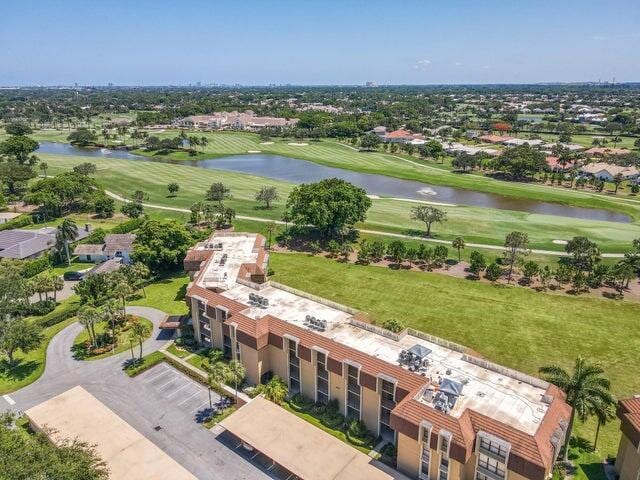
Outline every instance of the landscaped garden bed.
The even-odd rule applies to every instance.
[[[132,323],[138,321],[142,323],[148,332],[146,339],[150,336],[154,325],[149,320],[131,315],[127,315],[125,319],[116,322],[115,333],[115,342],[112,333],[112,325],[105,321],[95,324],[95,341],[93,344],[87,329],[83,330],[76,338],[72,347],[72,351],[75,358],[79,360],[95,360],[120,353],[129,349],[133,350],[134,346],[139,340],[133,343],[130,339],[130,330]]]

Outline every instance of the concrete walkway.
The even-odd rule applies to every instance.
[[[451,245],[451,241],[445,240],[427,238],[395,233],[366,229],[359,229],[360,232],[376,235],[411,240],[417,240],[448,245]],[[189,209],[178,208],[154,204],[143,203],[144,207],[162,210],[184,213],[192,213]],[[466,247],[487,249],[499,251],[505,251],[506,247],[496,245],[473,243],[467,243]],[[237,215],[236,218],[246,220],[268,223],[275,223],[284,226],[285,222],[276,220],[276,221],[258,217]],[[564,251],[537,249],[530,249],[531,253],[544,255],[559,256],[568,256]],[[107,190],[104,192],[110,197],[119,201],[128,203],[130,200]],[[623,258],[625,253],[604,253],[600,256],[604,258]],[[413,201],[409,199],[404,199],[407,201]]]

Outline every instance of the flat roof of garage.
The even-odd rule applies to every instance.
[[[108,466],[111,480],[197,480],[195,477],[158,447],[132,427],[82,387],[77,386],[30,409],[25,412],[33,428],[45,432],[53,442],[75,438],[96,445],[96,452]]]
[[[306,480],[378,480],[405,479],[402,475],[376,461],[325,432],[262,397],[257,397],[219,423],[223,428],[288,470],[295,475]]]

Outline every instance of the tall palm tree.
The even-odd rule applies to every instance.
[[[461,250],[465,248],[465,243],[464,239],[460,236],[457,236],[452,242],[452,247],[458,250],[458,262],[462,261],[461,260]]]
[[[39,169],[42,171],[45,178],[47,177],[48,164],[45,162],[41,162],[39,166]]]
[[[78,228],[76,224],[73,220],[69,218],[65,218],[59,226],[58,226],[56,234],[56,240],[61,243],[64,247],[65,252],[67,257],[68,264],[71,265],[71,261],[69,249],[69,243],[73,241],[77,238],[78,234]]]
[[[575,416],[583,422],[593,415],[602,418],[606,417],[606,410],[615,404],[615,399],[610,392],[610,381],[603,376],[604,371],[600,365],[588,363],[584,358],[578,357],[575,362],[574,370],[571,374],[560,367],[555,365],[541,367],[539,371],[545,379],[554,384],[564,391],[567,396],[567,402],[572,408],[571,415],[565,438],[563,462],[568,462],[569,444],[573,427]]]
[[[102,310],[103,319],[109,323],[111,327],[112,337],[112,342],[114,343],[114,347],[117,343],[116,331],[116,323],[120,314],[120,308],[118,304],[118,301],[114,299],[109,299],[105,304]]]
[[[114,286],[112,292],[117,298],[121,300],[122,304],[121,308],[123,319],[126,314],[126,298],[133,293],[131,286],[125,281],[127,280],[122,279]]]
[[[246,374],[246,370],[240,362],[236,360],[232,360],[227,367],[228,371],[228,375],[227,379],[234,383],[235,393],[235,402],[237,405],[238,397],[238,385],[244,381]]]
[[[133,278],[135,286],[142,289],[145,298],[146,298],[145,281],[149,278],[150,274],[150,270],[144,263],[140,262],[135,262],[130,268]]]
[[[79,321],[86,329],[88,333],[90,340],[91,344],[95,347],[97,346],[95,329],[95,325],[99,318],[99,313],[97,309],[93,307],[89,306],[83,306],[78,312],[78,317]]]
[[[208,371],[208,385],[209,391],[210,407],[212,407],[211,402],[210,389],[220,389],[222,385],[230,376],[229,369],[228,365],[222,361],[218,361],[209,364]]]
[[[51,287],[53,291],[53,298],[54,302],[57,302],[57,292],[63,290],[65,284],[63,279],[61,276],[57,275],[52,275],[51,278]]]
[[[605,425],[611,420],[615,418],[615,415],[613,405],[607,404],[602,406],[602,408],[594,409],[592,413],[597,419],[597,424],[593,447],[595,451],[597,449],[597,445],[600,429],[600,427]]]
[[[143,354],[142,346],[144,341],[151,333],[151,329],[148,324],[142,322],[137,318],[133,318],[131,324],[129,338],[130,341],[135,342],[137,341],[139,345],[139,359],[142,360]]]

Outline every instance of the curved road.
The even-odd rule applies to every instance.
[[[451,241],[437,239],[423,238],[419,238],[415,236],[365,229],[359,229],[360,232],[377,235],[412,240],[419,240],[448,245],[451,245]],[[189,209],[154,204],[142,203],[144,207],[162,210],[184,213],[192,213]],[[503,246],[495,245],[472,243],[466,243],[466,247],[487,249],[491,250],[504,251],[507,249]],[[276,221],[258,217],[237,215],[236,218],[246,220],[284,225],[285,222],[277,220]],[[538,249],[531,249],[530,253],[555,256],[568,256],[565,252],[561,251]],[[111,191],[105,190],[106,195],[118,201],[127,203],[131,201]],[[600,256],[604,258],[623,258],[625,253],[604,253]],[[399,199],[395,199],[420,203],[420,200]],[[421,202],[425,204],[430,202]]]
[[[0,412],[8,407],[15,411],[24,411],[79,384],[97,398],[142,434],[189,470],[199,479],[229,478],[240,479],[265,479],[270,478],[217,441],[214,433],[195,423],[192,415],[159,394],[150,384],[127,376],[122,370],[122,365],[131,357],[128,351],[95,361],[79,361],[72,358],[71,347],[75,338],[84,328],[77,322],[64,329],[51,340],[47,348],[46,365],[43,375],[34,383],[9,395],[14,404],[10,405],[0,397]],[[152,336],[143,343],[143,355],[154,351],[171,340],[174,333],[160,330],[159,325],[167,315],[154,307],[127,307],[127,312],[149,319],[153,324]],[[153,428],[157,425],[162,425],[162,430],[157,431]],[[137,356],[139,349],[133,348]]]

